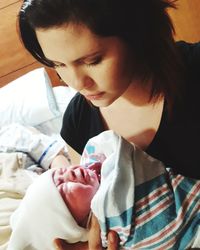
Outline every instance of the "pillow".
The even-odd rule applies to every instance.
[[[62,119],[65,111],[69,103],[77,91],[76,91],[70,87],[66,86],[55,86],[57,87],[53,87],[53,91],[59,110],[61,113],[61,115],[60,116],[50,120],[44,122],[34,127],[36,128],[44,134],[49,135],[55,134],[59,134],[62,126]]]
[[[53,88],[54,95],[56,100],[56,102],[62,115],[63,115],[69,103],[74,96],[77,92],[77,91],[72,88],[68,86],[57,86]]]
[[[19,123],[23,125],[27,125],[34,126],[56,117],[60,116],[61,114],[57,106],[55,97],[52,89],[51,82],[45,69],[44,68],[40,68],[32,71],[11,82],[7,85],[1,88],[0,89],[0,127],[13,123]]]

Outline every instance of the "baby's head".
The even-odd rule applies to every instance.
[[[90,210],[91,201],[93,197],[98,189],[100,180],[100,173],[101,163],[97,162],[90,165],[86,168],[81,166],[72,166],[68,168],[61,168],[53,170],[52,176],[54,183],[58,190],[66,205],[79,226],[85,227],[87,223],[88,217]]]
[[[16,249],[23,249],[28,246],[32,246],[38,249],[54,249],[53,242],[56,238],[60,238],[64,239],[70,243],[74,243],[80,241],[88,241],[88,231],[86,227],[90,212],[90,207],[91,201],[99,186],[99,179],[101,163],[95,163],[86,168],[80,166],[68,167],[70,168],[51,169],[42,174],[30,185],[19,207],[13,214],[10,221],[12,232],[10,243]]]

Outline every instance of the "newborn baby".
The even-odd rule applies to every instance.
[[[53,180],[58,190],[69,210],[72,214],[78,225],[86,228],[90,211],[91,200],[95,194],[98,189],[100,180],[100,171],[101,163],[95,163],[90,165],[90,166],[86,168],[81,166],[73,166],[69,168],[62,168],[54,170],[52,174]]]
[[[55,250],[53,242],[55,238],[61,238],[67,240],[70,244],[79,241],[87,241],[87,224],[89,220],[91,201],[99,186],[101,162],[96,162],[86,167],[80,166],[72,166],[68,168],[50,169],[37,178],[37,179],[28,189],[24,198],[19,207],[14,213],[11,218],[11,226],[13,231],[11,235],[10,241],[8,246],[8,250],[51,250]]]
[[[173,169],[167,168],[159,161],[151,157],[136,146],[131,144],[118,135],[111,131],[106,131],[91,139],[87,144],[83,153],[80,166],[49,170],[38,178],[28,190],[20,206],[11,218],[11,226],[13,230],[8,250],[54,250],[53,242],[55,238],[61,238],[70,243],[81,241],[87,241],[88,237],[87,225],[90,219],[90,209],[94,214],[100,223],[102,246],[107,248],[107,236],[109,229],[117,232],[119,239],[119,249],[167,249],[180,250],[192,247],[200,247],[200,181],[182,176],[173,172]]]

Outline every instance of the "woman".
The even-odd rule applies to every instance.
[[[198,167],[198,150],[196,146],[200,140],[199,101],[198,94],[200,89],[198,68],[200,63],[200,44],[188,44],[183,42],[175,43],[173,36],[173,27],[170,19],[166,12],[167,7],[174,7],[174,1],[166,0],[125,0],[84,0],[25,0],[19,14],[19,25],[21,38],[28,51],[39,61],[47,66],[53,67],[67,84],[77,90],[78,94],[74,97],[65,112],[61,134],[65,141],[81,154],[88,139],[107,129],[112,129],[129,141],[136,144],[152,156],[164,162],[165,166],[170,166],[178,173],[191,177],[200,178]],[[93,239],[89,240],[90,250],[98,249],[98,236],[93,235],[99,233],[93,225],[91,230]],[[114,245],[110,244],[109,249],[117,249],[117,241],[114,239]],[[76,246],[71,249],[88,249],[87,246]],[[111,233],[110,236],[117,237]]]

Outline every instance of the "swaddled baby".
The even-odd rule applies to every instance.
[[[91,209],[97,218],[100,225],[103,248],[107,246],[107,234],[110,229],[117,232],[120,240],[119,245],[124,249],[186,249],[192,247],[200,247],[200,181],[175,174],[170,168],[166,169],[161,162],[149,156],[144,152],[111,131],[107,131],[89,140],[83,153],[81,165],[63,169],[52,169],[43,174],[30,186],[20,206],[11,218],[11,224],[13,231],[8,250],[54,250],[53,239],[58,238],[64,239],[70,243],[81,241],[87,241],[88,233],[87,226]]]
[[[26,194],[19,207],[11,217],[11,226],[13,231],[10,240],[8,248],[10,250],[22,250],[26,249],[30,250],[34,249],[41,250],[51,250],[55,249],[53,244],[54,238],[61,238],[66,240],[71,243],[79,241],[87,241],[87,223],[89,218],[91,201],[99,186],[100,163],[94,163],[86,168],[79,166],[72,166],[68,168],[51,169],[42,174],[28,189]]]

